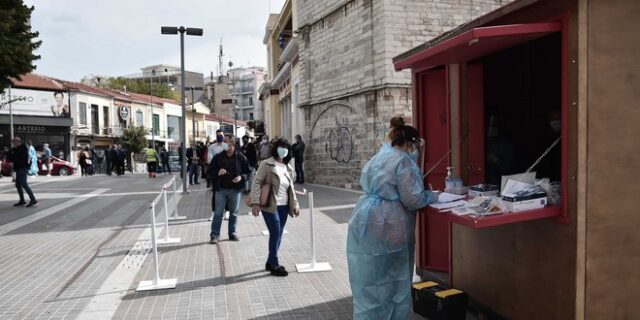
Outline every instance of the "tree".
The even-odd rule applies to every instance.
[[[121,139],[123,146],[127,151],[127,159],[129,159],[130,168],[129,169],[133,172],[133,154],[139,153],[143,150],[148,147],[148,142],[145,136],[147,135],[148,131],[145,127],[129,127],[124,130]]]
[[[108,78],[104,80],[105,85],[110,88],[116,90],[122,91],[126,85],[127,91],[137,93],[151,95],[158,97],[175,100],[179,100],[177,93],[173,91],[165,85],[158,83],[153,83],[153,85],[144,82],[126,78],[120,77],[115,78]]]
[[[24,5],[22,0],[2,0],[0,3],[0,90],[4,89],[11,85],[11,78],[20,79],[20,75],[28,73],[37,68],[31,63],[41,58],[32,52],[41,46],[42,41],[32,41],[39,36],[39,32],[31,32],[30,20],[34,7],[28,7]]]

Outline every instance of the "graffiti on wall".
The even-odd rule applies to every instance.
[[[341,163],[348,163],[352,160],[353,152],[353,143],[352,132],[348,128],[343,126],[338,127],[330,130],[327,139],[325,146],[325,151],[330,154],[331,159]]]

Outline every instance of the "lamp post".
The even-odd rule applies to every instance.
[[[197,87],[191,86],[188,88],[191,92],[192,100],[191,99],[192,109],[192,137],[194,145],[195,143],[195,139],[196,133],[195,135],[196,130],[195,126],[196,122],[195,115],[196,114],[195,105],[194,91],[197,90],[203,90],[203,88],[201,87]]]
[[[183,194],[188,194],[187,186],[186,157],[185,150],[186,152],[186,141],[187,137],[186,128],[186,117],[185,94],[185,89],[184,85],[185,81],[184,58],[184,34],[195,36],[203,36],[203,29],[199,28],[185,28],[184,26],[176,27],[161,26],[161,34],[171,35],[180,34],[180,45],[181,67],[181,103],[183,120],[182,118],[182,147],[180,151],[182,156],[181,167],[182,165]]]
[[[238,113],[239,107],[236,105],[233,106],[234,114],[234,137],[238,138],[237,137],[237,123]]]
[[[151,118],[151,123],[152,143],[152,147],[155,151],[156,148],[155,141],[155,130],[153,120],[154,116],[153,95],[153,78],[155,74],[155,70],[152,69],[151,74],[150,95],[150,99],[151,115],[150,120]]]

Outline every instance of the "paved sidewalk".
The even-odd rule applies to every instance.
[[[238,224],[239,242],[227,241],[226,220],[222,227],[222,241],[216,245],[208,244],[210,228],[210,192],[200,185],[179,200],[179,214],[188,216],[186,221],[171,222],[170,237],[181,237],[181,243],[159,246],[159,267],[161,278],[177,278],[177,288],[150,292],[134,292],[140,281],[153,279],[153,260],[150,254],[148,202],[154,198],[158,189],[169,177],[149,181],[141,175],[130,175],[119,178],[96,177],[80,179],[42,181],[33,187],[43,200],[38,210],[28,211],[24,208],[6,210],[15,196],[10,185],[0,185],[0,296],[0,319],[307,319],[351,319],[352,309],[345,250],[348,217],[360,194],[354,191],[307,185],[308,191],[314,191],[317,261],[330,263],[333,268],[330,272],[302,274],[295,272],[295,263],[310,263],[310,233],[307,196],[300,196],[303,211],[300,217],[288,220],[280,254],[280,262],[291,272],[287,278],[274,277],[264,270],[268,247],[268,237],[261,234],[266,228],[263,218],[250,216],[247,207],[242,204]],[[163,208],[160,204],[158,218],[163,217]]]

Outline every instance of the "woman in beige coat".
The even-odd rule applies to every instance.
[[[279,264],[278,257],[278,252],[288,215],[294,217],[299,215],[300,211],[294,188],[293,170],[289,164],[291,146],[288,141],[284,139],[279,139],[273,142],[272,149],[272,157],[262,161],[257,171],[252,185],[251,192],[252,214],[257,217],[262,210],[263,217],[270,233],[269,240],[269,254],[265,269],[275,276],[287,276],[288,273],[284,267]],[[261,187],[266,184],[269,184],[269,199],[267,204],[260,205]]]

